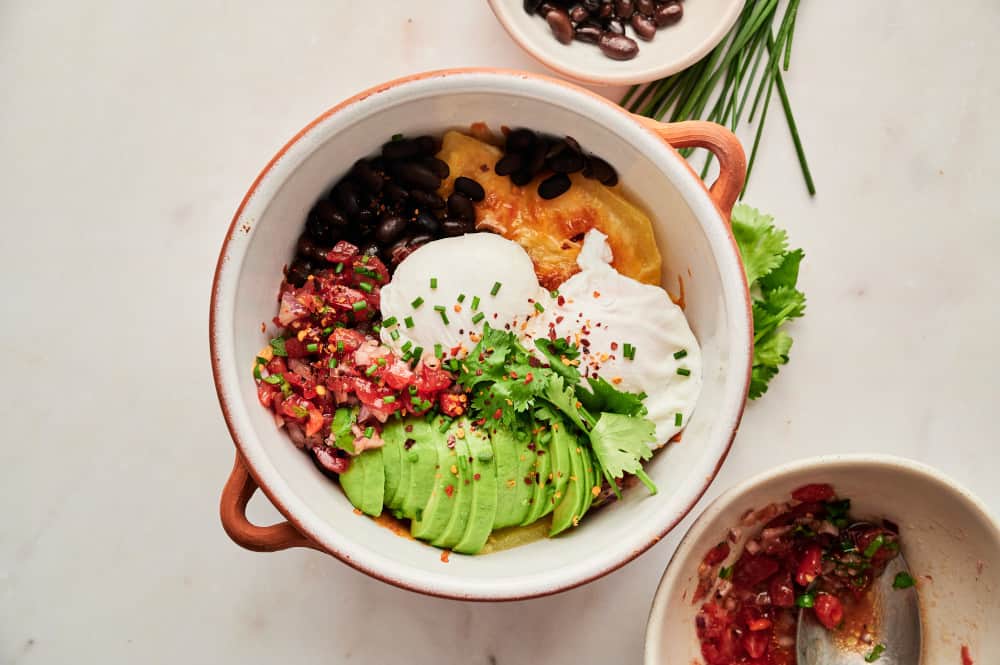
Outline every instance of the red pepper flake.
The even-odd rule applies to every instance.
[[[962,665],[975,665],[971,657],[968,646],[962,644],[961,651]]]
[[[446,495],[450,498],[453,496],[455,489],[454,485],[449,485],[445,487],[445,491]]]
[[[480,480],[481,476],[481,474],[479,473],[475,473],[473,477],[473,479],[477,481]]]
[[[531,372],[527,373],[524,382],[526,384],[530,384],[533,380],[533,376]]]
[[[595,298],[599,298],[601,295],[599,291],[595,290],[593,293],[593,297]]]
[[[517,379],[518,377],[518,375],[516,371],[512,370],[510,373],[510,378],[513,379]]]
[[[450,550],[443,550],[440,555],[440,559],[442,563],[448,563],[449,561],[450,554]]]
[[[564,306],[566,301],[564,296],[560,295],[557,299],[557,304],[560,306]],[[559,317],[560,319],[563,317]]]
[[[502,410],[498,408],[494,413],[492,417],[496,420],[500,420],[502,416]]]
[[[611,342],[610,347],[612,351],[617,350],[619,345],[618,344],[617,342]]]

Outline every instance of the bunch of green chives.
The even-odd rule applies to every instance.
[[[685,70],[642,87],[633,85],[621,101],[630,111],[659,120],[667,119],[671,122],[702,118],[725,125],[735,131],[743,119],[754,83],[756,88],[747,118],[749,124],[757,117],[756,132],[748,163],[747,184],[751,175],[773,91],[777,89],[808,191],[814,196],[815,188],[798,132],[781,72],[789,67],[793,33],[800,0],[788,0],[775,37],[774,29],[778,14],[779,0],[747,0],[742,12],[731,30],[718,46],[701,60]],[[712,158],[709,154],[702,171],[703,179],[707,174]],[[758,75],[766,52],[767,56],[763,71]]]

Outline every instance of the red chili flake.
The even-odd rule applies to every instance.
[[[527,476],[523,478],[526,485],[530,485],[533,484],[533,479],[531,476]]]
[[[564,320],[564,316],[560,315],[556,317],[555,322],[556,324],[560,323]]]
[[[557,299],[557,304],[560,306],[564,306],[566,301],[564,296],[560,295]]]
[[[409,433],[413,431],[413,425],[411,424],[409,424],[405,426],[404,429],[407,433]]]
[[[593,297],[595,298],[599,298],[601,295],[599,291],[595,290],[593,293]]]
[[[502,410],[498,408],[494,413],[493,416],[494,419],[497,420],[501,419],[502,415]]]
[[[532,373],[528,372],[523,383],[528,384],[533,381],[533,377]]]
[[[481,476],[481,474],[477,473],[475,475],[474,473],[473,479],[477,481],[480,480]]]
[[[450,498],[453,496],[455,489],[454,485],[449,485],[445,487],[445,491],[446,495]]]
[[[611,342],[610,347],[613,350],[617,350],[618,348],[618,343],[616,342]]]
[[[510,378],[513,379],[517,379],[518,377],[518,375],[516,371],[512,370],[510,373]]]

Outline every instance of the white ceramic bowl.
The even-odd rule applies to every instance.
[[[708,123],[654,126],[641,122],[609,101],[563,82],[523,73],[480,70],[427,73],[375,87],[324,113],[287,144],[256,179],[236,215],[221,252],[212,292],[210,339],[218,396],[239,455],[222,502],[223,524],[239,544],[261,551],[299,545],[326,551],[357,568],[390,583],[435,595],[472,599],[513,599],[547,594],[589,581],[623,565],[652,545],[691,509],[711,481],[729,448],[741,416],[748,382],[751,343],[749,302],[741,265],[729,227],[715,203],[730,208],[743,180],[742,152],[731,133]],[[359,157],[374,152],[395,133],[417,134],[467,126],[476,121],[571,135],[613,164],[636,200],[652,213],[664,262],[665,286],[676,293],[683,278],[687,315],[704,351],[704,389],[681,444],[667,447],[646,468],[662,492],[650,498],[642,489],[626,493],[624,500],[588,516],[582,527],[565,536],[479,557],[453,555],[443,564],[440,550],[399,536],[354,512],[342,492],[276,429],[268,411],[258,405],[250,370],[253,357],[270,337],[261,327],[275,316],[277,287],[310,207]],[[709,192],[663,136],[673,137],[681,145],[715,145],[728,175]],[[270,527],[250,526],[242,509],[258,484],[290,522]]]
[[[983,504],[951,480],[929,467],[906,459],[877,455],[845,455],[814,458],[788,464],[747,480],[718,497],[695,522],[678,547],[658,587],[646,629],[645,665],[689,665],[703,663],[695,630],[696,604],[690,602],[697,584],[697,568],[710,548],[721,541],[747,510],[787,499],[791,490],[811,482],[832,483],[839,495],[852,499],[852,513],[860,517],[886,517],[899,525],[904,556],[917,581],[923,624],[923,664],[961,664],[960,649],[966,644],[976,665],[1000,663],[1000,633],[994,629],[1000,614],[1000,529]],[[739,553],[735,547],[730,559],[735,560]]]
[[[637,38],[630,26],[626,28],[627,34],[639,43],[639,54],[631,60],[617,61],[606,57],[596,45],[577,41],[564,45],[556,40],[544,18],[524,12],[522,0],[487,0],[498,20],[514,41],[535,58],[559,74],[578,81],[602,85],[620,85],[644,83],[671,75],[696,63],[721,41],[738,18],[746,0],[688,0],[684,2],[684,15],[677,24],[659,30],[650,43]]]

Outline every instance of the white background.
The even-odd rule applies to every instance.
[[[207,336],[209,286],[218,249],[232,214],[251,181],[277,148],[323,109],[374,83],[421,70],[473,65],[542,69],[508,40],[482,0],[403,2],[174,0],[170,2],[0,0],[0,273],[3,277],[0,478],[0,663],[270,663],[274,662],[445,663],[635,663],[640,657],[646,613],[658,578],[686,524],[637,561],[586,588],[531,602],[479,606],[427,598],[386,586],[316,552],[253,554],[233,546],[219,527],[216,502],[234,455],[211,384]],[[776,99],[747,201],[773,214],[808,255],[801,276],[810,311],[795,327],[792,359],[764,399],[748,408],[736,445],[708,498],[738,480],[787,460],[835,451],[876,451],[909,456],[935,465],[977,493],[996,512],[1000,505],[996,460],[1000,346],[998,177],[1000,86],[1000,5],[994,0],[803,2],[788,85],[820,193],[806,196]],[[257,500],[250,515],[263,523],[276,514]]]

